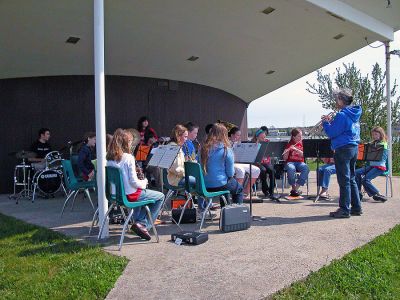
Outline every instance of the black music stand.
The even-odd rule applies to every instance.
[[[272,157],[274,160],[273,165],[275,166],[279,160],[279,159],[282,155],[287,144],[287,141],[270,141],[267,146],[266,153],[265,151],[265,156],[270,157],[271,157],[271,164],[272,162]],[[282,196],[282,194],[280,194],[279,198],[283,197]],[[280,202],[278,198],[277,202]],[[283,183],[283,176],[282,178],[281,177]]]
[[[319,199],[320,186],[318,172],[319,166],[319,162],[320,158],[333,158],[333,152],[331,148],[331,139],[303,139],[303,154],[304,158],[317,157],[316,179],[317,177],[317,192],[316,196],[309,196],[308,199],[314,199],[314,202],[317,202]]]
[[[235,163],[249,164],[249,179],[251,184],[252,176],[251,165],[256,163],[260,163],[265,154],[266,149],[269,142],[262,142],[258,144],[254,143],[244,143],[236,145],[233,148],[234,153],[235,157]],[[252,189],[250,186],[250,212],[252,216]],[[249,156],[250,151],[247,150],[252,150]]]

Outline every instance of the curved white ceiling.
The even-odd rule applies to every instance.
[[[163,78],[191,82],[215,87],[231,93],[249,102],[364,46],[366,36],[370,42],[387,39],[382,28],[392,31],[400,28],[400,0],[391,0],[392,8],[386,8],[387,1],[335,0],[328,1],[320,0],[273,0],[267,1],[243,0],[170,0],[166,1],[138,0],[106,0],[105,5],[105,52],[106,74]],[[0,0],[0,78],[64,75],[93,75],[93,1],[81,0]],[[351,5],[361,18],[361,22],[352,22],[335,17],[326,12],[326,7],[339,8],[335,14],[340,16],[343,9],[343,16],[356,15],[353,11],[344,10],[342,5]],[[79,37],[80,41],[75,45],[64,43],[69,36]],[[276,10],[267,15],[261,12],[270,6]],[[199,56],[197,61],[188,61],[189,56]],[[333,38],[340,34],[344,35],[339,40]],[[371,19],[362,17],[367,13]],[[276,71],[267,76],[269,70]],[[370,21],[363,23],[364,18]]]

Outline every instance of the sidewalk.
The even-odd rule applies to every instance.
[[[127,256],[131,261],[107,298],[110,299],[260,299],[308,275],[311,271],[315,271],[331,261],[370,241],[375,237],[386,232],[400,222],[400,203],[399,190],[400,178],[393,178],[394,196],[385,203],[378,203],[371,199],[363,203],[364,216],[347,219],[334,219],[328,217],[329,212],[337,208],[338,189],[335,177],[332,177],[330,194],[336,198],[333,202],[321,201],[315,204],[310,200],[287,201],[283,199],[281,204],[268,201],[261,203],[253,204],[254,215],[259,217],[249,230],[224,234],[218,230],[217,221],[211,226],[208,220],[206,228],[210,235],[207,243],[197,246],[178,246],[168,241],[171,233],[179,230],[176,226],[170,224],[157,227],[160,235],[160,243],[144,242],[133,235],[127,235],[121,252],[117,251],[117,240],[121,227],[111,226],[111,235],[114,235],[104,247],[110,253]],[[34,204],[23,199],[17,206],[3,194],[0,198],[0,212],[17,217],[28,222],[48,227],[88,242],[95,242],[95,238],[87,236],[92,214],[89,202],[77,199],[74,211],[67,210],[62,219],[58,218],[64,199],[40,199]],[[377,187],[384,193],[385,189],[385,178],[376,179]],[[310,194],[316,193],[315,178],[310,180]],[[184,229],[192,229],[194,225],[185,225]]]

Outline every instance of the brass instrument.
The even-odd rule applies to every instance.
[[[233,128],[235,127],[239,127],[234,124],[226,121],[218,120],[217,119],[217,123],[219,123],[225,126],[228,132]]]
[[[324,120],[322,118],[318,123],[313,126],[309,131],[308,129],[308,136],[315,136],[320,137],[325,135],[323,132],[323,128],[322,124]],[[337,112],[330,112],[327,116],[331,117],[332,120]]]

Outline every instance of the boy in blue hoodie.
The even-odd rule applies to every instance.
[[[337,179],[340,189],[339,208],[335,211],[330,213],[330,216],[336,218],[348,218],[352,215],[360,216],[362,212],[358,189],[355,177],[355,167],[358,151],[358,145],[360,141],[360,126],[359,121],[362,111],[361,106],[350,106],[353,100],[352,94],[351,90],[345,88],[334,91],[334,95],[337,107],[340,110],[332,121],[331,116],[323,116],[323,127],[326,134],[331,140],[331,147],[335,152],[334,156],[337,175]]]

